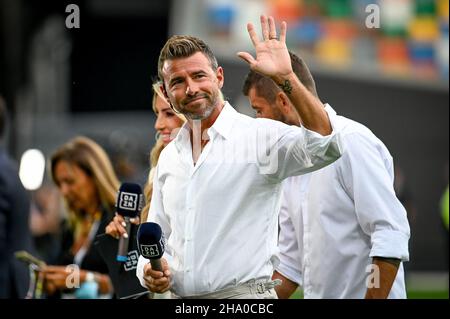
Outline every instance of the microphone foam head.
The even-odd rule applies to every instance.
[[[159,259],[163,256],[165,249],[165,238],[161,228],[158,224],[150,222],[147,222],[140,224],[137,234],[137,241],[139,253],[144,257],[148,259]]]
[[[142,209],[144,200],[142,189],[139,184],[131,183],[123,183],[120,187],[117,197],[116,204],[116,212],[122,216],[131,218],[135,217],[139,214]]]

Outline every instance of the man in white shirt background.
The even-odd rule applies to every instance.
[[[186,36],[174,36],[167,41],[161,52],[158,64],[158,71],[167,100],[175,111],[184,114],[188,120],[176,137],[162,152],[155,173],[152,199],[148,220],[160,224],[167,239],[166,251],[162,260],[163,272],[152,270],[149,262],[140,256],[136,274],[143,285],[153,292],[161,293],[170,289],[175,297],[188,298],[277,298],[270,277],[277,262],[277,231],[282,179],[314,171],[335,161],[341,154],[338,136],[333,130],[335,113],[325,109],[318,99],[307,90],[293,73],[286,44],[286,22],[282,23],[279,39],[273,18],[261,16],[262,40],[257,36],[253,25],[248,24],[247,29],[256,50],[256,59],[246,52],[241,52],[237,55],[248,62],[251,69],[271,77],[287,94],[304,122],[304,127],[291,127],[276,121],[250,118],[237,112],[222,98],[221,91],[224,81],[224,73],[208,46],[198,38]]]
[[[288,298],[301,284],[305,298],[406,298],[403,267],[402,262],[409,259],[408,246],[410,231],[405,209],[397,198],[393,189],[394,175],[392,157],[383,143],[365,126],[341,116],[336,116],[335,128],[339,131],[344,151],[341,158],[332,164],[318,171],[306,175],[291,177],[283,182],[283,196],[280,214],[280,230],[279,243],[281,263],[277,267],[273,278],[282,279],[282,284],[275,288],[280,298]],[[302,119],[284,92],[278,88],[271,79],[251,70],[245,81],[243,91],[256,111],[256,116],[274,119],[290,125],[302,126]],[[295,55],[290,53],[293,71],[313,95],[317,96],[315,83],[305,63]]]

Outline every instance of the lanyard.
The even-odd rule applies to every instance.
[[[100,223],[100,219],[97,219],[92,225],[89,233],[88,238],[81,248],[77,252],[74,257],[74,263],[81,267],[81,264],[89,248],[91,243],[93,240],[98,230]]]

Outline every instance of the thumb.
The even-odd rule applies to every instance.
[[[256,61],[251,54],[250,54],[246,52],[238,52],[237,55],[242,59],[247,62],[251,67]]]
[[[163,272],[165,276],[169,277],[171,273],[170,272],[169,266],[167,260],[164,258],[161,259],[162,264]]]
[[[145,264],[144,267],[144,274],[149,275],[149,271],[151,271],[152,270],[151,263],[149,262]]]

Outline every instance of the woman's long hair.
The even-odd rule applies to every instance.
[[[156,167],[160,155],[165,146],[161,139],[158,139],[155,144],[150,153],[149,160],[150,170],[147,182],[145,186],[144,191],[146,198],[146,204],[141,212],[141,222],[145,222],[147,219],[150,206],[153,189],[153,178],[154,168]],[[161,90],[161,82],[155,82],[152,86],[153,92],[152,107],[155,114],[157,113],[156,106],[156,101],[158,96],[166,102],[166,98]],[[186,122],[186,118],[181,114],[174,112],[183,122]]]
[[[74,138],[57,149],[51,157],[50,162],[50,168],[51,176],[55,184],[59,187],[55,174],[56,165],[61,161],[67,162],[77,166],[93,179],[101,205],[110,212],[114,212],[117,192],[119,188],[119,182],[114,172],[113,167],[109,158],[105,151],[96,143],[92,140],[86,137],[79,136]],[[81,219],[80,212],[76,212],[67,207],[71,215],[77,219]],[[75,227],[77,225],[71,225]]]

